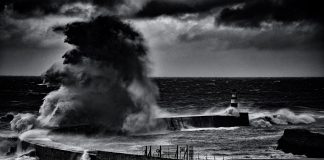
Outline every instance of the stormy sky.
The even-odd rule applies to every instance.
[[[96,16],[113,15],[130,24],[144,36],[149,53],[151,76],[216,77],[277,77],[324,76],[323,29],[323,10],[319,0],[310,1],[306,0],[1,0],[0,5],[0,75],[40,75],[56,62],[63,62],[62,55],[74,46],[64,43],[65,36],[57,31],[60,26],[77,21],[88,21]]]

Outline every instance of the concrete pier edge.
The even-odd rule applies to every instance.
[[[18,137],[14,138],[13,139],[12,137],[7,140],[16,141],[20,146],[20,150],[27,151],[29,151],[25,154],[29,156],[31,155],[35,156],[39,158],[39,160],[80,160],[84,152],[84,150],[76,150],[62,149],[57,147],[49,146],[44,145],[35,143],[29,141],[21,140],[20,141]],[[87,153],[91,160],[171,160],[170,158],[150,157],[149,156],[132,154],[120,153],[106,151],[94,150],[87,150]],[[23,156],[24,154],[20,155]]]

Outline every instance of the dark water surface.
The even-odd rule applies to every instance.
[[[239,92],[239,109],[250,112],[250,116],[265,115],[272,113],[284,108],[289,110],[293,114],[306,114],[316,119],[316,122],[308,124],[280,125],[274,125],[267,127],[257,127],[253,126],[245,127],[213,128],[198,129],[194,128],[184,129],[180,131],[170,132],[165,132],[156,134],[131,136],[125,137],[123,136],[88,138],[72,135],[46,135],[46,138],[51,137],[52,141],[65,144],[69,146],[78,146],[85,149],[95,149],[142,154],[142,145],[175,145],[180,144],[194,146],[195,156],[199,155],[205,159],[205,156],[210,159],[223,157],[227,158],[293,158],[298,156],[284,153],[275,149],[277,145],[277,141],[280,137],[286,128],[304,128],[324,133],[324,78],[153,78],[160,90],[160,96],[158,103],[160,107],[174,113],[199,113],[212,108],[226,108],[229,104],[231,89],[237,89]],[[38,85],[42,83],[41,77],[0,77],[0,110],[2,114],[9,112],[37,112],[45,95],[58,87],[53,87],[49,88],[44,85]]]
[[[227,107],[229,103],[231,89],[237,89],[239,92],[239,99],[241,106],[252,106],[255,108],[275,109],[280,108],[292,108],[297,109],[309,108],[323,110],[324,98],[324,78],[153,78],[160,90],[160,97],[158,102],[161,107],[171,110],[186,109],[204,109],[212,107]],[[2,112],[11,111],[37,111],[47,93],[57,88],[44,85],[40,85],[43,80],[39,77],[6,77],[2,76],[0,79],[0,97],[1,99],[0,108]]]

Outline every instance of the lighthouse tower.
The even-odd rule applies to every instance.
[[[232,90],[232,93],[230,106],[233,107],[237,108],[238,107],[237,96],[237,91],[236,90]]]

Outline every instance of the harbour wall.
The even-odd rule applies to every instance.
[[[41,160],[81,160],[82,155],[84,154],[83,151],[69,150],[65,150],[58,148],[46,146],[45,145],[35,144],[27,141],[23,141],[22,140],[21,145],[23,149],[32,148],[34,149],[32,155],[36,156],[37,157]],[[123,153],[119,153],[104,151],[98,151],[94,150],[92,151],[88,151],[87,153],[91,160],[168,160],[169,158],[152,157],[141,155],[127,154]]]
[[[173,130],[180,130],[181,128],[192,127],[202,128],[205,127],[223,127],[244,126],[249,126],[249,117],[248,113],[242,112],[241,111],[239,116],[215,115],[197,116],[185,116],[181,117],[181,116],[177,117],[161,118],[160,119],[164,121],[167,125],[168,129]]]

